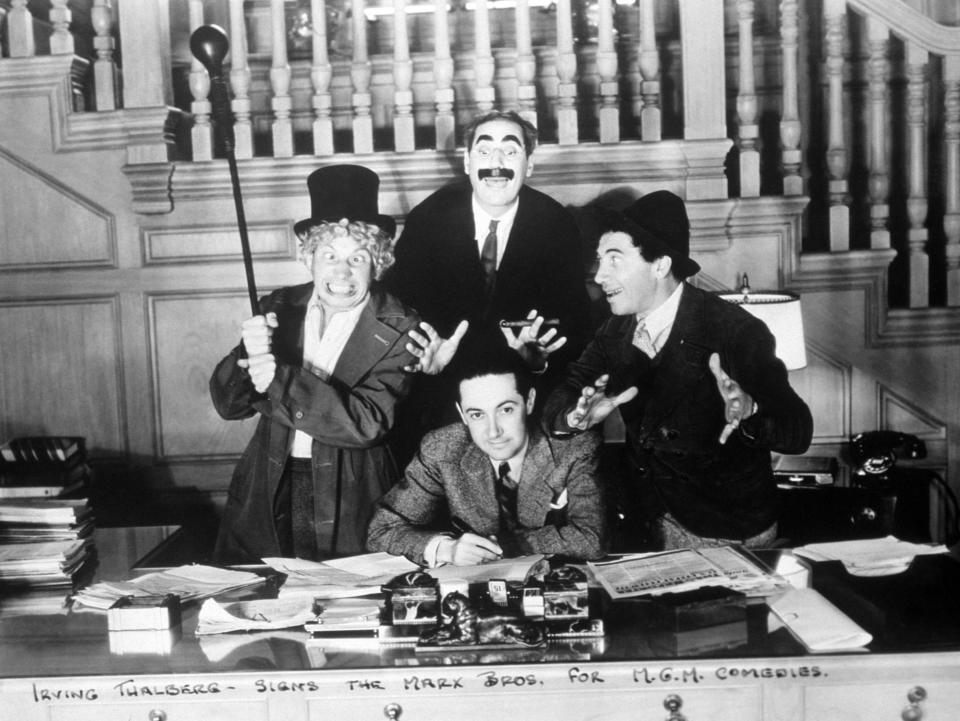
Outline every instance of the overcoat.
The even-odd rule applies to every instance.
[[[419,322],[418,316],[390,295],[373,288],[369,300],[330,377],[326,380],[303,368],[303,327],[307,306],[313,295],[313,283],[278,289],[261,300],[261,311],[277,313],[278,325],[273,334],[273,350],[277,360],[277,374],[264,394],[256,392],[246,371],[237,364],[243,345],[235,347],[216,367],[209,383],[215,410],[226,420],[243,419],[260,414],[256,429],[234,472],[216,543],[215,559],[220,562],[256,562],[263,557],[279,555],[281,550],[274,523],[274,498],[293,443],[294,430],[302,430],[314,438],[311,461],[316,487],[339,498],[337,517],[336,554],[362,552],[365,532],[376,501],[400,475],[385,439],[394,424],[396,406],[408,392],[411,377],[402,367],[415,359],[405,350],[406,332]]]
[[[627,476],[618,481],[620,496],[632,510],[648,520],[667,510],[696,535],[743,540],[768,528],[777,518],[778,507],[770,453],[803,454],[811,442],[813,423],[809,408],[791,387],[784,364],[775,356],[775,340],[765,324],[738,306],[686,283],[672,329],[661,351],[652,360],[632,345],[637,319],[634,315],[612,317],[604,323],[578,360],[568,366],[567,375],[545,404],[543,421],[553,432],[570,432],[564,417],[575,405],[583,387],[593,384],[600,375],[609,372],[608,394],[617,394],[636,384],[640,392],[634,400],[619,407],[626,427]],[[713,352],[719,353],[722,368],[756,401],[758,412],[744,420],[724,445],[718,441],[725,424],[723,400],[707,361]]]

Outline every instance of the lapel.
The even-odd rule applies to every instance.
[[[498,271],[498,279],[504,276],[508,277],[516,271],[522,271],[525,267],[524,256],[529,252],[531,241],[537,237],[536,228],[531,228],[536,219],[532,210],[526,186],[521,189],[519,197],[517,210],[504,253]]]
[[[468,439],[465,450],[460,460],[460,470],[467,482],[458,484],[458,489],[465,501],[465,506],[472,509],[481,509],[488,508],[493,509],[492,515],[496,518],[498,508],[494,486],[495,481],[493,468],[490,459],[469,438],[469,433],[464,429]]]
[[[562,493],[563,488],[555,473],[556,463],[551,445],[547,437],[535,429],[531,434],[526,455],[523,463],[518,498],[518,514],[521,525],[536,526],[542,523],[549,509],[549,504]]]
[[[373,290],[370,299],[363,311],[338,360],[333,375],[347,386],[352,387],[391,350],[402,333],[384,321],[404,315],[390,297]]]
[[[696,288],[686,285],[684,289],[671,332],[660,354],[656,389],[645,410],[644,423],[648,428],[656,428],[697,385],[703,375],[710,372],[707,363],[709,351],[708,344],[708,330],[704,317],[703,300]]]

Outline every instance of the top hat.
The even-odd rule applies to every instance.
[[[378,226],[383,232],[392,237],[397,226],[391,216],[380,214],[378,208],[379,175],[363,165],[339,164],[322,167],[309,174],[307,181],[311,202],[311,217],[297,222],[294,226],[294,232],[299,236],[308,231],[310,227],[325,222],[337,222],[344,218],[350,221],[361,221]]]
[[[628,232],[640,245],[659,254],[671,257],[677,275],[683,279],[700,271],[700,266],[689,257],[690,226],[684,202],[680,197],[666,190],[659,190],[640,197],[625,209],[619,212],[612,211],[606,215],[604,225],[607,230]]]

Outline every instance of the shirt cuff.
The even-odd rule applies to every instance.
[[[428,541],[423,552],[423,560],[425,565],[430,568],[435,568],[450,562],[448,560],[441,560],[453,558],[450,550],[455,541],[448,536],[440,534],[432,537]]]

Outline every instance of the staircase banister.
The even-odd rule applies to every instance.
[[[909,41],[932,53],[940,55],[954,55],[960,52],[960,27],[952,27],[943,25],[905,4],[902,0],[846,0],[847,6],[860,14],[873,17],[883,22],[896,36]]]

